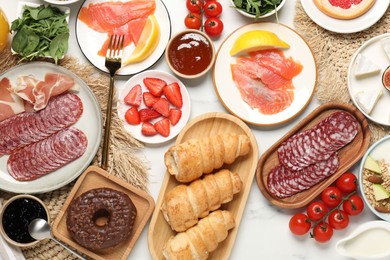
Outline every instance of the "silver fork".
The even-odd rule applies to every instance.
[[[103,142],[102,158],[101,165],[102,169],[107,169],[108,162],[109,146],[110,131],[111,123],[112,111],[112,107],[114,87],[114,77],[117,71],[121,66],[121,59],[124,41],[124,35],[111,35],[106,55],[105,66],[108,70],[110,75],[110,83],[108,99],[107,104],[106,115],[105,130]]]

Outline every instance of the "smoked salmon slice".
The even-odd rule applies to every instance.
[[[156,6],[155,0],[133,0],[125,2],[118,1],[116,2],[112,2],[92,3],[87,6],[81,8],[78,19],[97,32],[107,33],[107,39],[98,53],[101,56],[105,56],[108,45],[109,37],[113,34],[120,34],[125,36],[124,47],[132,43],[137,44],[148,16],[154,13]]]

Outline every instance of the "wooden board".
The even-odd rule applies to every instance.
[[[97,166],[90,166],[80,177],[72,189],[68,197],[53,224],[53,233],[55,237],[69,245],[81,253],[86,255],[91,258],[99,260],[112,259],[126,259],[130,253],[145,226],[153,212],[155,204],[153,198],[147,193],[125,182],[121,179],[110,174]],[[66,226],[67,209],[72,200],[87,191],[96,188],[101,188],[103,187],[111,188],[123,192],[129,196],[137,209],[137,215],[132,232],[128,239],[114,248],[114,250],[106,250],[109,252],[103,253],[95,253],[79,245],[71,238]]]
[[[328,103],[320,106],[299,123],[277,142],[266,151],[259,160],[256,172],[256,178],[259,189],[270,202],[279,207],[293,209],[303,207],[309,203],[340,176],[356,163],[364,154],[370,143],[370,134],[367,120],[359,110],[353,106],[348,104],[334,103]],[[287,198],[282,199],[272,196],[267,187],[267,180],[270,170],[274,167],[279,164],[277,150],[281,144],[296,133],[309,129],[328,116],[332,113],[338,111],[346,111],[351,113],[357,119],[359,130],[357,135],[353,141],[338,151],[340,164],[338,170],[331,176],[309,189]]]
[[[223,168],[227,168],[239,174],[243,182],[243,188],[241,192],[235,195],[233,201],[223,205],[221,208],[232,212],[235,218],[236,226],[230,231],[226,240],[219,244],[218,248],[210,255],[209,259],[228,259],[233,247],[243,213],[252,184],[259,155],[257,143],[255,138],[247,125],[237,118],[231,115],[223,113],[207,113],[196,118],[189,122],[181,132],[176,141],[176,145],[192,138],[200,138],[219,134],[232,132],[239,134],[245,134],[249,137],[252,147],[250,153],[245,156],[237,158],[233,164],[223,166]],[[148,239],[149,249],[153,259],[165,259],[162,254],[163,248],[168,239],[175,234],[165,220],[160,210],[165,194],[178,184],[175,177],[166,172],[165,176],[151,221],[148,233]]]

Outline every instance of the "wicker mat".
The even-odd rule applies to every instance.
[[[316,98],[322,103],[334,101],[339,102],[352,103],[347,87],[347,72],[351,57],[362,44],[373,37],[385,33],[389,32],[390,24],[390,8],[385,14],[382,19],[373,26],[368,29],[358,33],[348,34],[340,34],[331,32],[324,29],[316,24],[308,17],[303,8],[300,1],[296,1],[296,11],[294,21],[294,25],[297,30],[306,40],[314,52],[318,67],[318,80],[316,92]],[[371,143],[390,133],[390,127],[384,127],[369,121],[371,136]]]
[[[143,145],[127,133],[124,129],[120,120],[115,112],[117,110],[114,108],[111,129],[111,145],[109,159],[108,172],[123,179],[137,187],[143,190],[147,190],[148,179],[146,163],[137,157],[136,152],[141,149]],[[67,56],[58,64],[70,70],[76,74],[92,89],[100,103],[104,122],[107,100],[109,81],[109,77],[102,73],[97,72],[95,68],[90,65],[80,64],[76,58]],[[27,259],[74,259],[74,257],[60,246],[53,242],[43,241],[32,248],[22,250]],[[41,198],[48,207],[50,214],[50,218],[54,220],[66,199],[74,183],[74,182],[54,191],[43,194],[37,194],[37,197]],[[0,52],[0,74],[18,63],[18,58],[12,55],[8,47],[4,51]],[[101,153],[101,146],[92,163],[94,165],[100,165]],[[13,194],[0,191],[0,198],[6,199],[14,195]]]

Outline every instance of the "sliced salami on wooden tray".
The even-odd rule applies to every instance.
[[[278,207],[294,209],[305,206],[317,196],[362,157],[368,148],[370,141],[370,134],[367,121],[362,113],[352,105],[339,103],[327,103],[317,108],[264,153],[258,163],[256,174],[256,180],[260,190],[269,201]]]

